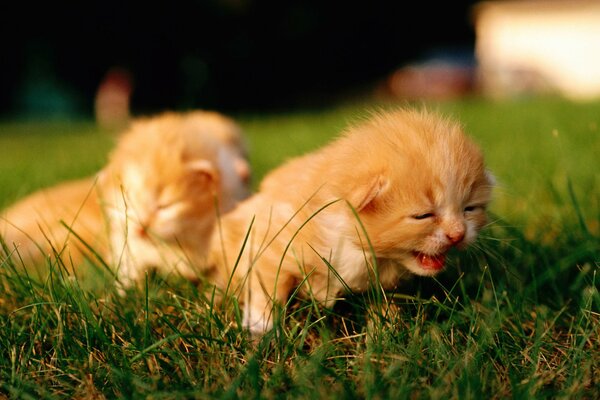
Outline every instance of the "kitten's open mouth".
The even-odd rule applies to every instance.
[[[431,255],[419,252],[413,252],[414,257],[417,259],[422,268],[429,270],[434,270],[438,271],[444,268],[447,253],[442,253],[434,255]]]

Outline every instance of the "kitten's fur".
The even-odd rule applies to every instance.
[[[102,210],[99,203],[95,185],[96,179],[92,177],[62,183],[49,188],[42,189],[29,195],[2,212],[0,219],[0,233],[10,252],[15,249],[25,265],[36,264],[55,250],[66,262],[80,263],[82,254],[89,254],[81,242],[87,243],[100,254],[108,254],[108,244]],[[71,230],[81,237],[81,241],[72,236]]]
[[[215,112],[197,111],[187,113],[166,113],[153,117],[136,120],[122,136],[110,156],[108,165],[95,177],[69,182],[32,194],[5,211],[1,233],[9,247],[17,246],[19,253],[28,262],[36,262],[53,248],[63,252],[63,258],[78,263],[86,252],[85,247],[60,223],[61,219],[78,235],[115,266],[124,285],[130,285],[148,266],[170,269],[174,268],[188,278],[198,277],[193,267],[203,265],[208,239],[218,212],[214,207],[217,202],[221,213],[227,211],[248,194],[249,169],[239,126],[229,118]]]
[[[157,119],[138,122],[122,140],[99,178],[99,186],[109,223],[110,243],[112,251],[111,263],[118,266],[122,283],[126,286],[137,280],[146,267],[152,266],[177,271],[187,279],[197,279],[200,270],[205,266],[207,248],[217,214],[229,211],[236,203],[247,195],[246,180],[240,179],[248,175],[248,166],[240,155],[238,146],[240,138],[237,126],[230,120],[216,114],[202,113],[183,118],[176,114],[166,114]]]
[[[302,290],[326,305],[332,305],[346,286],[354,292],[363,291],[377,279],[383,288],[392,289],[402,279],[411,275],[432,276],[443,269],[447,251],[454,246],[462,248],[473,242],[486,220],[485,210],[490,200],[493,181],[485,169],[482,155],[476,145],[467,138],[456,123],[427,112],[401,110],[375,115],[369,120],[348,130],[342,137],[318,151],[290,161],[266,176],[258,192],[224,217],[214,234],[211,249],[211,263],[215,265],[215,280],[219,286],[237,295],[244,303],[244,325],[256,334],[271,329],[273,302],[284,304],[293,288],[302,282]],[[247,244],[242,244],[249,231]],[[370,244],[375,256],[373,261]]]

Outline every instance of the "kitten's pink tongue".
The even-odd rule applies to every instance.
[[[433,256],[422,253],[416,253],[416,257],[419,262],[423,268],[428,269],[441,270],[445,264],[446,254],[444,253]]]

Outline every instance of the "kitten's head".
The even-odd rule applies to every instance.
[[[476,145],[464,135],[459,125],[441,117],[429,113],[403,110],[391,113],[378,115],[365,123],[350,130],[342,141],[346,143],[344,156],[359,161],[355,169],[345,173],[346,197],[358,212],[371,241],[377,257],[396,260],[415,275],[432,276],[443,269],[448,251],[453,247],[464,248],[475,240],[479,231],[486,223],[486,209],[490,201],[494,178],[486,171],[482,154]]]
[[[228,198],[232,199],[236,202],[248,196],[251,174],[246,145],[241,129],[233,120],[217,112],[207,111],[194,111],[186,114],[186,120],[191,129],[201,134],[214,137],[220,145],[218,163],[218,167],[222,178],[221,183]]]
[[[167,113],[151,118],[138,120],[123,136],[114,152],[104,174],[112,177],[112,189],[123,198],[122,204],[127,208],[128,228],[143,237],[149,235],[156,236],[163,240],[179,240],[184,235],[203,232],[212,227],[217,214],[214,204],[218,204],[221,212],[227,211],[248,195],[249,170],[241,140],[240,129],[233,121],[216,113],[193,112],[185,114]]]

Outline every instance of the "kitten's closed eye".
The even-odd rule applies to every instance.
[[[472,205],[464,208],[464,212],[467,213],[469,213],[478,210],[485,210],[485,206],[481,205]]]
[[[179,216],[183,211],[186,207],[186,202],[179,200],[173,200],[175,201],[161,203],[157,204],[156,208],[156,212],[161,214],[161,216],[175,219],[179,217]]]
[[[432,218],[436,216],[434,212],[427,212],[425,213],[421,213],[412,215],[411,217],[415,220],[424,220]],[[484,206],[478,205],[469,205],[471,206],[466,206],[463,210],[464,213],[470,213],[475,211],[479,209],[484,209]]]
[[[173,206],[177,204],[177,201],[173,201],[171,202],[166,202],[157,204],[156,207],[157,210],[163,210]]]
[[[435,215],[434,213],[430,212],[428,213],[413,215],[412,218],[418,220],[422,220],[434,217]]]

